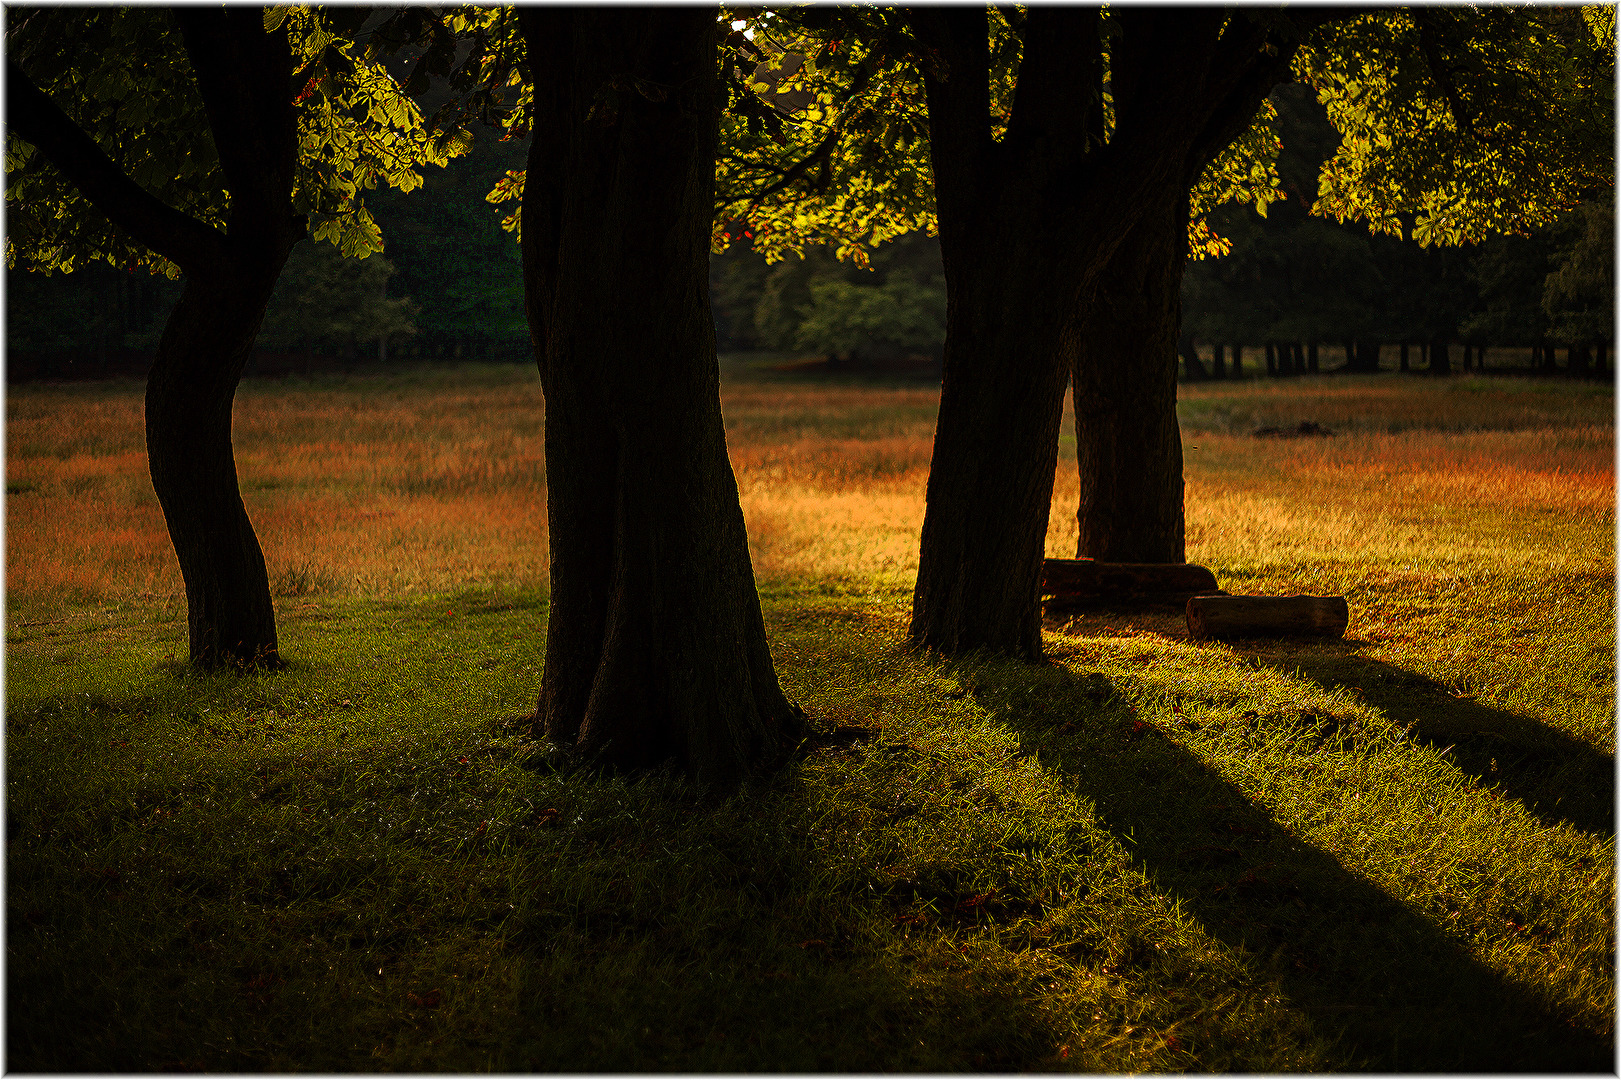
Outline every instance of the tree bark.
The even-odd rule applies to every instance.
[[[546,402],[546,459],[551,555],[551,594],[545,663],[536,721],[540,733],[582,759],[625,770],[672,762],[702,782],[728,787],[751,769],[781,761],[803,735],[803,717],[780,690],[768,648],[720,412],[718,366],[707,290],[709,235],[717,130],[716,23],[713,9],[523,8],[518,12],[535,76],[535,126],[529,154],[522,232],[526,303]]]
[[[1278,368],[1275,347],[1273,343],[1269,342],[1264,345],[1264,360],[1266,375],[1273,377],[1277,377],[1278,373]]]
[[[1234,345],[1232,348],[1232,361],[1231,366],[1232,378],[1236,380],[1243,378],[1243,345]]]
[[[280,663],[275,620],[264,557],[240,495],[231,438],[234,395],[284,257],[267,259],[253,270],[241,265],[222,267],[212,276],[189,277],[163,332],[146,385],[145,426],[150,474],[182,573],[187,599],[190,660],[202,666],[230,663],[275,667]]]
[[[1312,374],[1319,374],[1319,349],[1318,344],[1314,341],[1309,344],[1307,348],[1307,370]]]
[[[1186,192],[1150,208],[1113,257],[1086,312],[1086,333],[1077,341],[1072,376],[1079,484],[1077,557],[1110,562],[1179,563],[1185,559],[1183,458],[1176,412],[1175,346],[1180,316],[1181,283],[1186,261]]]
[[[1399,371],[1406,372],[1410,371],[1409,348],[1409,344],[1404,342],[1399,346]]]
[[[1226,378],[1224,355],[1224,346],[1218,343],[1212,345],[1212,378],[1216,380],[1222,380]]]

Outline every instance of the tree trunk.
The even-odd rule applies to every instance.
[[[1588,374],[1589,359],[1587,346],[1572,344],[1567,351],[1567,374],[1573,378],[1583,378]]]
[[[1224,346],[1220,344],[1212,344],[1212,378],[1216,380],[1222,380],[1226,378],[1224,354]]]
[[[1441,376],[1449,375],[1451,371],[1449,351],[1449,345],[1444,337],[1435,337],[1430,343],[1429,350],[1429,370],[1430,374]]]
[[[1079,479],[1077,556],[1110,562],[1177,563],[1184,561],[1183,458],[1176,412],[1175,343],[1180,317],[1180,288],[1186,261],[1186,195],[1152,206],[1112,258],[1084,315],[1085,334],[1077,344],[1072,379]]]
[[[263,554],[239,493],[231,437],[233,398],[282,262],[276,259],[251,272],[189,278],[165,328],[146,384],[145,423],[150,473],[179,562],[187,597],[190,659],[202,667],[231,662],[271,666],[279,664],[275,621]]]
[[[1234,345],[1232,348],[1232,362],[1231,366],[1232,378],[1236,380],[1243,378],[1243,345]]]
[[[1133,560],[1181,559],[1181,451],[1174,412],[1177,283],[1186,253],[1186,194],[1207,163],[1245,127],[1270,88],[1287,76],[1296,43],[1272,41],[1264,24],[1228,20],[1215,9],[1122,9],[1108,55],[1116,126],[1104,142],[1102,39],[1098,9],[1036,6],[1027,15],[1017,97],[1002,140],[992,138],[986,12],[969,8],[914,8],[907,21],[939,61],[924,71],[941,248],[947,287],[945,367],[909,638],[914,644],[950,654],[981,647],[1034,659],[1041,657],[1038,591],[1066,377],[1075,372],[1083,553],[1129,544]],[[1146,257],[1160,236],[1175,213],[1177,239],[1158,256],[1176,262],[1175,275]],[[1115,281],[1115,257],[1132,249],[1120,265],[1153,293],[1131,295]],[[1116,506],[1102,543],[1088,526],[1110,501]]]
[[[1410,371],[1409,350],[1409,344],[1404,342],[1399,347],[1399,371],[1406,372]]]
[[[1007,237],[999,251],[951,243],[942,232],[942,251],[952,295],[948,308],[942,392],[929,477],[910,636],[913,643],[948,654],[983,647],[1029,658],[1041,656],[1038,585],[1051,501],[1068,359],[1079,345],[1064,316],[1075,307],[1075,297],[1052,289],[1054,275],[1037,242],[1021,250],[1017,235]],[[960,265],[1007,257],[1004,273],[964,273]],[[1175,386],[1174,354],[1163,353],[1167,379]],[[1077,414],[1078,442],[1084,441],[1084,419]]]
[[[768,649],[720,413],[718,368],[707,287],[709,235],[717,129],[716,24],[712,9],[525,8],[518,12],[536,77],[534,133],[529,154],[522,239],[527,308],[546,402],[546,460],[551,556],[551,601],[537,727],[554,743],[598,764],[635,769],[671,760],[702,782],[729,786],[748,770],[778,761],[798,743],[804,720],[780,690]],[[624,90],[622,82],[676,89],[665,97]]]
[[[1275,347],[1273,343],[1269,342],[1264,345],[1264,362],[1266,374],[1272,377],[1277,377],[1278,371]]]
[[[1319,374],[1319,345],[1314,341],[1307,346],[1307,370],[1312,374]]]
[[[1201,381],[1207,378],[1207,373],[1198,355],[1197,347],[1190,336],[1183,335],[1179,341],[1178,347],[1184,366],[1185,377],[1189,381]]]
[[[306,221],[292,214],[291,196],[298,151],[296,115],[285,87],[294,67],[285,29],[267,33],[259,10],[180,8],[174,12],[208,117],[213,143],[232,200],[224,232],[166,205],[136,184],[9,59],[7,125],[38,148],[115,226],[183,268],[187,284],[166,325],[146,384],[145,421],[150,474],[180,565],[187,593],[189,657],[202,666],[230,663],[279,665],[274,617],[263,556],[239,494],[231,442],[232,401],[274,283],[294,243],[305,234]]]

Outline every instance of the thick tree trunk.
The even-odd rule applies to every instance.
[[[1246,126],[1269,89],[1286,76],[1295,44],[1270,41],[1265,23],[1232,21],[1213,9],[1123,9],[1109,52],[1116,127],[1104,140],[1102,43],[1097,9],[1036,6],[1027,14],[1017,97],[1002,140],[991,137],[987,19],[983,9],[914,9],[910,24],[943,63],[925,72],[936,198],[948,296],[946,361],[910,632],[912,643],[951,654],[979,647],[1034,658],[1041,656],[1037,598],[1066,376],[1075,374],[1083,553],[1142,561],[1181,560],[1181,450],[1175,420],[1176,287],[1186,249],[1186,197],[1204,166]],[[1168,228],[1179,206],[1175,243],[1150,259],[1152,244],[1129,235],[1147,218],[1151,237]],[[1158,296],[1132,295],[1117,282],[1112,259],[1131,248],[1122,267]],[[1119,509],[1100,531],[1088,527],[1110,502]]]
[[[1312,374],[1319,374],[1319,349],[1318,344],[1314,341],[1309,344],[1307,348],[1307,370]]]
[[[942,243],[948,281],[956,281],[948,311],[942,396],[931,464],[910,635],[916,644],[950,654],[980,647],[1031,658],[1041,656],[1038,585],[1052,495],[1067,365],[1051,360],[1072,356],[1076,342],[1062,317],[1076,305],[1073,296],[1053,290],[1054,271],[1040,250],[1021,249],[1016,235],[991,250],[966,255],[957,245]],[[1003,274],[961,273],[958,261],[1007,259]],[[1174,386],[1174,356],[1166,353],[1166,372]]]
[[[1186,259],[1186,195],[1180,194],[1150,207],[1116,252],[1080,319],[1085,332],[1076,343],[1072,380],[1079,480],[1077,557],[1110,562],[1177,563],[1184,561],[1183,455],[1176,413],[1175,349],[1180,315],[1180,290]]]
[[[1216,380],[1223,380],[1226,376],[1224,356],[1224,346],[1220,344],[1213,344],[1212,349],[1212,378]]]
[[[1232,378],[1236,380],[1243,378],[1243,345],[1232,345],[1231,362],[1231,366]]]
[[[803,716],[783,697],[767,646],[737,491],[727,455],[707,283],[717,109],[715,14],[708,8],[654,10],[522,8],[519,15],[536,75],[536,125],[529,156],[522,234],[527,307],[545,395],[551,587],[547,648],[536,724],[546,737],[580,757],[617,768],[642,768],[671,760],[703,782],[724,785],[791,752],[802,734]],[[666,96],[626,89],[633,85],[676,88]]]
[[[226,663],[279,666],[274,613],[263,554],[239,493],[231,436],[233,398],[286,253],[265,258],[258,267],[190,278],[165,328],[146,384],[145,423],[150,474],[180,566],[187,596],[190,659],[203,667]]]
[[[1406,372],[1410,371],[1409,344],[1404,342],[1399,347],[1399,371]]]
[[[1275,347],[1273,343],[1269,342],[1264,345],[1264,363],[1266,374],[1272,377],[1277,377],[1278,372]]]

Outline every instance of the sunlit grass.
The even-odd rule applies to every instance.
[[[1174,612],[1095,611],[1047,626],[1052,665],[935,661],[902,648],[937,394],[927,388],[738,374],[724,388],[728,432],[778,672],[821,734],[790,767],[723,801],[671,780],[548,773],[519,735],[537,689],[547,607],[543,411],[532,372],[475,369],[244,387],[236,414],[239,473],[275,579],[286,673],[202,676],[184,669],[184,604],[144,466],[138,387],[13,388],[8,402],[7,889],[8,1063],[29,1070],[1103,1071],[1607,1071],[1614,1061],[1614,396],[1587,386],[1526,380],[1318,379],[1183,388],[1190,554],[1232,591],[1345,593],[1353,611],[1346,641],[1191,643]],[[1048,552],[1074,553],[1073,439],[1065,436]],[[1308,420],[1336,429],[1332,439],[1254,439],[1250,430]]]

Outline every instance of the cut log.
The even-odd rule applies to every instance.
[[[1049,559],[1044,560],[1043,595],[1055,596],[1158,593],[1181,591],[1192,593],[1217,591],[1216,579],[1210,570],[1198,565],[1183,563],[1122,563],[1100,562],[1090,559]]]
[[[1071,609],[1098,606],[1139,606],[1168,604],[1181,608],[1191,596],[1219,592],[1214,575],[1206,568],[1188,563],[1114,563],[1083,559],[1045,559],[1041,595],[1048,597],[1047,610]]]
[[[1189,598],[1185,607],[1189,634],[1193,639],[1259,637],[1299,635],[1342,637],[1348,624],[1348,604],[1343,596],[1316,596],[1300,595],[1283,597],[1231,595],[1206,595]]]

